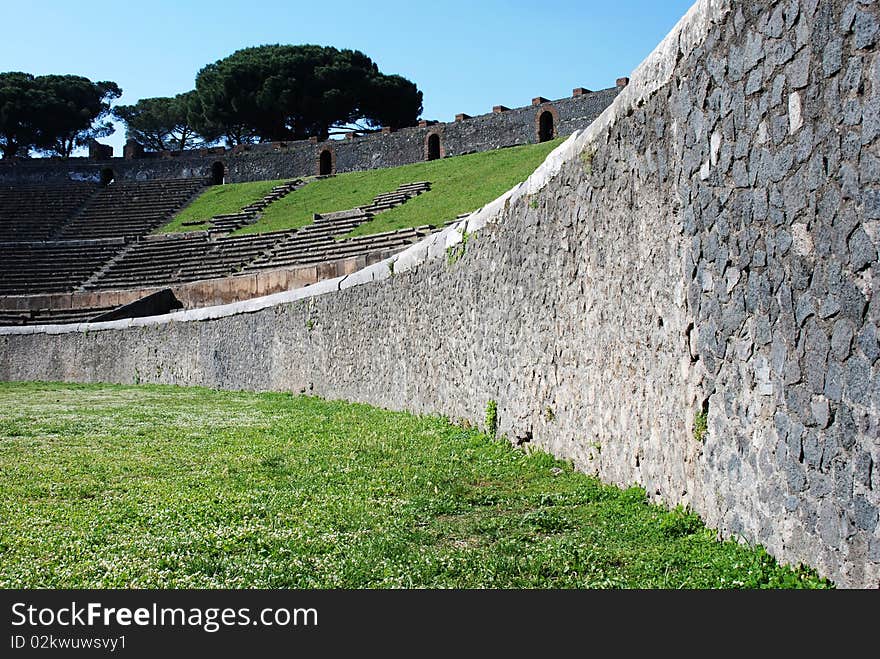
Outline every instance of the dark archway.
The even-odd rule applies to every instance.
[[[107,167],[101,169],[100,174],[100,185],[106,186],[113,182],[115,178],[115,173],[111,168]]]
[[[327,176],[332,174],[333,165],[332,160],[332,154],[330,150],[326,149],[320,153],[319,162],[319,176]]]
[[[543,142],[550,141],[555,137],[554,116],[549,110],[545,110],[539,117],[538,135],[538,141]]]
[[[225,166],[223,162],[218,161],[212,164],[211,171],[211,185],[222,185],[225,181]]]
[[[441,155],[440,137],[436,132],[428,136],[426,160],[430,161],[440,159]]]

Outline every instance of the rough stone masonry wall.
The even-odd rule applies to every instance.
[[[531,429],[533,442],[614,484],[638,483],[668,504],[687,503],[724,534],[761,544],[783,561],[811,564],[841,585],[877,587],[880,582],[880,376],[877,326],[880,321],[880,223],[878,6],[872,1],[802,0],[755,2],[701,0],[632,77],[632,82],[596,123],[564,144],[530,181],[466,221],[470,237],[462,242],[462,227],[449,229],[395,257],[393,275],[385,262],[348,277],[251,304],[98,327],[0,330],[0,378],[195,384],[231,388],[292,390],[481,422],[489,399],[498,401],[500,431],[511,438]],[[707,408],[710,428],[702,443],[693,437],[695,413]]]

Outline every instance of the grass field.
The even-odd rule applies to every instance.
[[[345,210],[368,204],[378,194],[395,190],[400,184],[426,180],[432,182],[432,189],[399,207],[376,215],[374,220],[355,229],[349,236],[365,235],[427,224],[439,225],[463,213],[475,210],[493,200],[518,183],[524,181],[562,140],[558,139],[547,143],[508,148],[391,168],[340,174],[330,178],[316,180],[267,207],[258,223],[238,229],[237,234],[248,234],[302,227],[311,223],[313,214]],[[181,222],[207,219],[218,214],[233,213],[263,196],[280,181],[218,185],[209,189],[160,231],[169,232],[197,229],[201,227],[183,227]]]
[[[178,232],[198,230],[207,228],[207,223],[203,226],[183,226],[183,222],[204,221],[218,215],[236,213],[246,206],[257,201],[270,192],[272,188],[284,182],[283,180],[273,180],[213,186],[210,187],[191,204],[182,210],[167,224],[160,229],[161,232]]]
[[[533,587],[821,587],[830,585],[805,571],[779,567],[765,552],[729,542],[718,543],[693,514],[646,504],[643,490],[607,487],[543,453],[529,454],[438,418],[424,418],[357,405],[282,394],[231,393],[192,388],[0,383],[0,587],[265,587],[269,588],[460,587],[528,588]]]

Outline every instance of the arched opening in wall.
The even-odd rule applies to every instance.
[[[440,159],[441,155],[440,136],[436,132],[428,136],[427,147],[426,160],[430,161]]]
[[[332,174],[332,154],[330,150],[326,149],[320,153],[319,160],[319,169],[318,174],[321,176],[328,176]]]
[[[101,168],[100,175],[100,183],[102,186],[106,186],[110,184],[115,178],[115,174],[113,170],[109,167]]]
[[[223,162],[218,161],[212,164],[211,171],[211,185],[222,185],[225,180],[225,166]]]
[[[546,110],[540,114],[538,124],[538,142],[544,142],[552,140],[555,136],[554,123],[554,115],[548,110]]]

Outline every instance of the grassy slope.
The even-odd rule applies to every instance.
[[[432,181],[432,190],[395,209],[378,214],[373,221],[356,228],[349,236],[364,235],[428,224],[441,224],[463,213],[475,210],[527,178],[561,139],[541,144],[516,147],[391,168],[341,174],[332,178],[317,180],[268,207],[259,221],[239,230],[237,234],[249,234],[301,227],[311,223],[313,213],[338,211],[368,204],[378,194],[395,190],[400,184],[423,180]],[[262,197],[282,181],[261,181],[212,187],[158,231],[173,232],[197,230],[207,226],[182,226],[183,222],[206,220],[218,214],[233,213]]]
[[[493,200],[517,184],[527,179],[553,149],[561,143],[561,138],[548,143],[498,150],[486,153],[460,156],[456,164],[454,160],[423,163],[413,166],[424,170],[415,179],[435,181],[431,191],[409,201],[404,205],[377,215],[374,220],[355,229],[349,236],[365,235],[426,224],[439,225],[463,213],[474,211]],[[444,170],[444,165],[455,163]]]
[[[206,220],[217,215],[236,213],[242,208],[262,198],[274,187],[284,181],[274,180],[215,186],[210,187],[192,203],[175,216],[169,223],[158,230],[162,232],[176,232],[198,230],[208,226],[182,226],[183,222]]]
[[[378,193],[394,191],[402,182],[431,181],[431,190],[397,208],[377,214],[373,221],[360,226],[348,235],[358,236],[429,224],[442,224],[460,214],[476,210],[527,178],[562,140],[539,144],[501,149],[384,169],[348,173],[313,182],[267,208],[260,222],[241,229],[239,233],[256,233],[306,225],[311,221],[312,213],[338,211],[368,204]]]
[[[304,226],[312,222],[312,214],[344,210],[368,204],[378,193],[394,191],[400,184],[424,180],[432,181],[432,190],[395,209],[378,214],[373,221],[357,228],[350,235],[364,235],[428,224],[442,224],[462,213],[476,210],[529,176],[561,140],[546,143],[504,149],[385,169],[346,173],[315,181],[268,207],[259,222],[238,230],[239,234],[264,232]]]
[[[280,394],[233,393],[190,388],[0,383],[0,587],[510,587],[727,587],[828,585],[805,572],[778,567],[766,553],[730,542],[718,543],[693,515],[646,504],[643,490],[609,488],[542,453],[529,454],[437,418],[423,418],[351,404]]]

